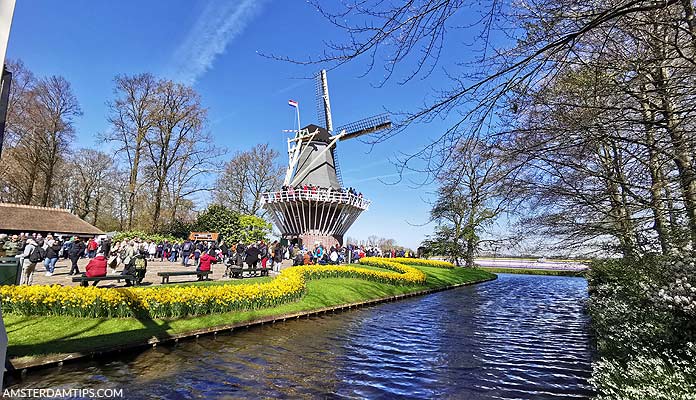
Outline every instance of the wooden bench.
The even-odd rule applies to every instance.
[[[80,282],[81,286],[87,287],[89,282],[94,282],[93,286],[94,285],[101,281],[115,280],[119,282],[122,280],[127,280],[131,281],[134,286],[137,286],[138,284],[136,277],[132,275],[107,275],[105,276],[98,277],[76,276],[72,278],[72,282]]]
[[[170,272],[158,272],[157,275],[162,277],[162,284],[169,283],[169,278],[172,276],[182,276],[195,275],[200,279],[206,280],[210,280],[209,275],[212,271],[172,271]]]
[[[246,277],[257,277],[256,273],[260,271],[260,276],[268,276],[271,268],[264,268],[260,267],[254,268],[243,268],[238,266],[234,267],[228,268],[228,270],[232,275],[232,277],[237,278],[244,278],[244,273],[246,272],[250,274]]]

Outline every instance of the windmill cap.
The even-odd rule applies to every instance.
[[[310,133],[312,133],[317,130],[320,130],[314,137],[311,141],[318,141],[326,143],[330,142],[331,135],[327,129],[323,127],[319,126],[315,124],[310,124],[301,129],[306,130]]]

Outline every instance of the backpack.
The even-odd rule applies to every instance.
[[[41,247],[37,245],[29,255],[29,261],[32,263],[37,263],[43,261],[45,258],[46,253],[44,249]]]
[[[187,242],[185,243],[184,244],[182,250],[185,251],[190,251],[191,249],[191,242]]]

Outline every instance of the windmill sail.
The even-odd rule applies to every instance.
[[[346,134],[341,137],[341,141],[357,137],[382,130],[391,128],[391,121],[388,114],[385,113],[353,122],[337,129],[338,132],[345,130]]]
[[[316,77],[316,88],[317,110],[318,121],[327,131],[332,132],[333,128],[330,103],[326,70],[321,70]]]

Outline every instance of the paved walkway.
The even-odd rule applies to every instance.
[[[53,276],[49,277],[45,276],[45,271],[43,263],[37,264],[33,282],[34,285],[43,285],[58,284],[66,286],[76,286],[80,284],[72,281],[72,276],[68,274],[71,264],[70,260],[65,260],[61,258],[56,265]],[[184,267],[181,262],[173,263],[166,261],[162,262],[158,261],[148,261],[148,266],[143,285],[161,285],[161,277],[157,276],[157,272],[170,271],[195,271],[195,266]],[[226,268],[223,263],[213,264],[211,278],[214,280],[228,280],[222,277]],[[171,276],[170,283],[179,283],[196,281],[196,276]],[[114,281],[105,281],[98,284],[98,287],[120,287],[125,285],[124,281],[118,283]],[[81,273],[85,273],[85,267],[90,259],[84,258],[77,262]],[[283,268],[293,265],[290,260],[285,260],[283,264]],[[111,270],[107,268],[107,274],[112,274]],[[271,277],[276,273],[271,272]],[[120,273],[121,269],[117,271]]]

